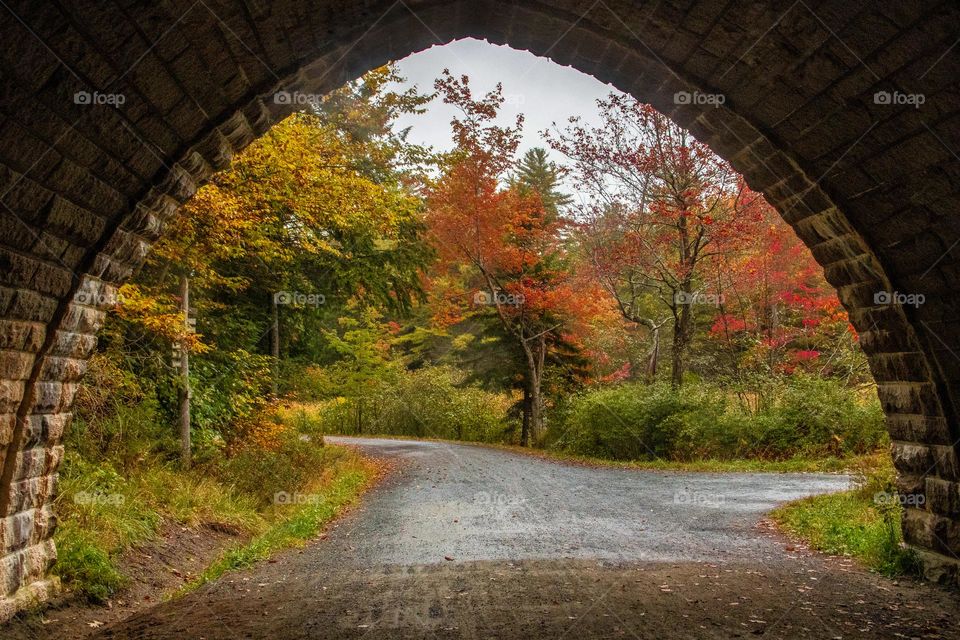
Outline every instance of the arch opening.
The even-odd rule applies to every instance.
[[[773,204],[821,263],[859,333],[880,391],[903,491],[927,496],[925,506],[905,510],[905,538],[920,550],[931,578],[956,581],[960,564],[960,462],[957,457],[960,332],[953,288],[958,266],[952,251],[960,239],[955,217],[960,171],[960,109],[955,86],[960,56],[949,44],[960,26],[960,10],[945,3],[933,9],[881,2],[859,11],[839,1],[780,10],[754,7],[747,18],[722,3],[696,2],[685,8],[609,3],[546,2],[274,3],[267,8],[226,1],[128,12],[43,6],[12,7],[2,25],[5,42],[0,110],[3,300],[0,513],[2,611],[11,611],[50,588],[45,575],[53,558],[51,498],[74,393],[104,314],[103,308],[77,302],[78,291],[102,301],[138,267],[176,209],[236,153],[297,107],[276,98],[284,93],[326,94],[369,69],[435,45],[470,36],[532,52],[578,69],[654,106],[713,148]],[[875,296],[883,291],[922,294],[923,306],[888,304]],[[724,95],[722,105],[677,101],[677,95]],[[922,104],[896,101],[898,95],[923,96]]]

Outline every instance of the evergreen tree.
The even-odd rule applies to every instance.
[[[541,147],[536,147],[527,151],[518,162],[516,169],[511,177],[511,186],[524,191],[531,191],[539,194],[545,210],[551,219],[555,221],[559,214],[560,208],[572,202],[570,196],[562,191],[560,187],[560,170],[556,164],[548,159],[547,151]]]

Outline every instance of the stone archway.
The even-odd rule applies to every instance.
[[[544,55],[613,84],[667,113],[726,158],[778,208],[823,265],[862,338],[887,416],[903,491],[926,495],[923,507],[906,509],[905,538],[920,551],[931,578],[956,581],[960,572],[960,417],[960,297],[955,283],[960,273],[960,86],[960,8],[951,3],[813,1],[773,6],[715,0],[640,3],[617,0],[274,0],[170,0],[158,3],[8,2],[0,11],[0,361],[0,615],[49,590],[46,574],[55,556],[51,502],[73,397],[103,316],[102,303],[136,269],[176,208],[231,157],[292,109],[274,99],[278,91],[324,93],[376,66],[435,44],[470,35]]]

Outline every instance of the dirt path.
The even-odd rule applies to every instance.
[[[318,542],[245,572],[233,573],[180,600],[164,603],[98,633],[103,638],[639,638],[825,638],[954,637],[960,621],[957,595],[908,581],[898,584],[860,570],[851,564],[797,550],[763,526],[762,514],[780,502],[845,487],[849,481],[841,476],[802,474],[704,474],[582,468],[485,448],[431,442],[337,439],[338,443],[356,444],[369,453],[401,461],[396,471],[355,510]]]

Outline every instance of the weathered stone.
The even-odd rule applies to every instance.
[[[817,15],[834,16],[870,63],[867,70],[838,39],[809,41],[818,30],[769,30],[770,20],[740,20],[741,4],[707,0],[646,5],[610,0],[606,11],[570,12],[568,3],[551,0],[412,2],[409,10],[382,23],[375,22],[392,4],[390,0],[332,5],[328,0],[298,0],[296,13],[285,10],[292,0],[274,0],[269,11],[251,11],[248,4],[227,0],[217,4],[218,14],[246,16],[230,24],[241,31],[245,47],[225,47],[193,19],[170,24],[155,19],[147,2],[120,9],[98,4],[95,23],[111,26],[78,32],[62,3],[20,3],[19,16],[36,34],[5,42],[18,67],[0,72],[4,111],[0,129],[0,182],[6,207],[0,210],[0,453],[17,468],[0,488],[0,536],[12,537],[17,551],[0,557],[0,619],[55,587],[42,573],[54,554],[49,524],[26,526],[22,514],[44,509],[53,487],[61,437],[84,361],[94,349],[108,294],[134,272],[176,209],[235,154],[293,108],[271,99],[278,88],[324,94],[367,69],[435,44],[436,38],[486,37],[573,65],[655,105],[719,152],[777,207],[819,261],[846,306],[879,384],[903,487],[930,494],[929,510],[907,509],[903,528],[937,579],[958,581],[957,566],[943,551],[956,547],[957,442],[960,438],[960,327],[955,290],[960,267],[959,164],[960,130],[955,80],[960,48],[952,46],[960,26],[960,7],[943,5],[935,13],[884,0],[854,8],[842,0],[818,2]],[[127,68],[110,90],[131,97],[122,107],[89,112],[82,104],[64,104],[64,96],[107,88],[84,85],[32,41],[55,41],[67,32],[72,43],[59,52],[95,84]],[[925,96],[922,105],[899,104],[874,92],[901,86],[907,72],[911,89]],[[723,94],[724,105],[678,104],[680,91]],[[924,302],[910,306],[885,302],[884,294],[919,294]],[[630,25],[643,25],[643,47],[637,46]],[[45,475],[17,480],[20,472]],[[292,24],[289,15],[310,17]],[[55,115],[48,105],[64,105]]]
[[[955,558],[932,552],[924,548],[910,545],[923,565],[924,577],[932,582],[947,585],[955,585],[960,583],[960,562]]]
[[[898,471],[922,476],[932,471],[935,465],[934,454],[930,446],[919,444],[914,444],[895,442],[892,447],[894,463]]]
[[[957,518],[960,514],[960,483],[933,477],[926,477],[925,482],[926,507],[932,512],[946,517]]]
[[[902,441],[913,442],[922,442],[931,444],[950,445],[953,441],[946,419],[942,417],[932,417],[920,414],[906,414],[892,413],[887,416],[886,421],[891,438]]]

